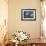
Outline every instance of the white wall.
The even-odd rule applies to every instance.
[[[13,34],[13,33],[17,33],[15,32],[19,30],[21,31],[25,31],[31,35],[31,38],[39,38],[40,37],[40,33],[41,27],[40,28],[41,20],[41,9],[39,8],[41,8],[40,4],[40,0],[9,0],[9,10],[8,23],[9,21],[8,25],[8,29],[9,31],[8,30],[9,36]],[[21,21],[21,9],[36,9],[36,21]]]

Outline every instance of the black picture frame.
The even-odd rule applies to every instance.
[[[21,20],[24,21],[35,21],[36,19],[36,9],[21,9]]]

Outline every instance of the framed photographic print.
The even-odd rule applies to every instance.
[[[21,20],[24,21],[35,21],[36,19],[36,9],[21,9]]]

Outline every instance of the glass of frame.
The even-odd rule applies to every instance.
[[[21,9],[21,20],[24,21],[35,21],[36,19],[36,9]]]

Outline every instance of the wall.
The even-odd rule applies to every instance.
[[[8,30],[9,36],[14,33],[17,33],[15,32],[19,30],[22,31],[26,31],[26,32],[31,34],[31,38],[39,38],[40,36],[40,32],[41,28],[40,30],[41,18],[41,13],[40,9],[41,11],[40,6],[40,0],[9,0],[9,10],[8,23],[9,21],[8,26],[8,28],[9,32]],[[21,9],[36,9],[36,21],[21,21]]]

